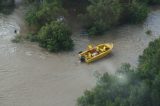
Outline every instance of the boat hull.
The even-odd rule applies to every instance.
[[[83,59],[84,57],[83,62],[90,63],[100,59],[106,56],[110,53],[111,53],[113,48],[113,44],[111,43],[105,43],[107,44],[103,44],[97,45],[98,46],[91,48],[93,49],[87,50],[85,51],[80,53],[79,55],[82,59],[83,56]],[[90,56],[90,57],[86,55],[90,53],[91,55],[94,53],[89,52],[95,50],[97,48],[101,48],[99,47],[103,48],[102,47],[104,48],[105,47],[108,49],[103,50],[98,54],[94,56]]]

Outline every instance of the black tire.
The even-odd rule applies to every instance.
[[[80,59],[81,62],[85,62],[85,57],[83,56],[81,56]]]

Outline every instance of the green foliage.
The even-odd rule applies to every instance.
[[[64,8],[66,9],[71,13],[75,12],[73,13],[76,14],[85,13],[86,9],[87,5],[88,7],[89,1],[87,0],[60,0]]]
[[[84,27],[85,27],[89,35],[100,35],[104,33],[106,31],[120,24],[129,23],[136,24],[144,21],[148,15],[149,9],[148,5],[155,4],[160,4],[160,0],[75,0],[67,0],[69,1],[63,0],[25,0],[28,2],[26,3],[34,4],[30,10],[28,12],[26,16],[26,19],[29,24],[29,25],[33,25],[39,28],[40,29],[44,24],[52,22],[50,21],[55,21],[58,17],[63,16],[66,12],[67,10],[73,17],[74,15],[75,14],[81,14],[82,19],[84,23]]]
[[[132,79],[133,80],[138,80],[133,78],[135,77],[130,77],[129,75],[137,76],[136,75],[132,69],[131,70],[129,65],[125,65],[115,74],[117,75],[110,75],[106,73],[102,76],[98,82],[97,86],[93,89],[90,91],[86,91],[83,96],[78,99],[78,106],[129,106],[128,103],[128,99],[130,95],[130,91],[132,90],[132,86],[135,85],[138,85],[138,83],[133,83]],[[133,85],[131,85],[132,83]]]
[[[147,4],[151,5],[160,4],[160,0],[136,0],[136,1]]]
[[[129,19],[127,19],[129,23],[139,23],[144,21],[148,15],[149,10],[147,6],[146,5],[146,4],[136,2],[132,2],[134,3],[129,4],[127,8],[128,10],[128,17],[127,18]]]
[[[65,51],[73,49],[73,42],[70,36],[71,36],[71,32],[66,25],[65,23],[64,25],[64,20],[59,20],[62,15],[63,17],[66,13],[66,12],[63,8],[60,1],[58,0],[43,0],[43,2],[38,0],[30,0],[29,3],[33,3],[30,9],[27,13],[26,16],[26,20],[30,26],[32,26],[36,27],[37,30],[34,32],[38,34],[33,35],[31,33],[28,37],[28,39],[31,41],[38,41],[41,47],[47,48],[48,50],[52,52]]]
[[[150,100],[151,99],[150,96],[150,89],[147,84],[142,82],[143,83],[139,83],[141,84],[137,86],[134,86],[132,90],[130,91],[130,95],[128,99],[128,101],[130,105],[131,106],[152,106],[152,104]]]
[[[55,52],[60,51],[64,51],[73,49],[73,42],[70,36],[71,35],[71,31],[67,28],[69,27],[67,26],[62,22],[54,21],[42,27],[39,32],[38,35],[39,42],[42,47],[46,48],[50,51]]]
[[[39,0],[24,0],[24,2],[28,4],[33,3],[34,3]]]
[[[153,106],[160,106],[160,102],[156,102],[160,100],[160,72],[156,77],[154,81],[153,80],[152,92],[151,94],[151,98],[153,102]]]
[[[149,3],[152,4],[160,4],[160,0],[149,0]]]
[[[134,69],[131,69],[129,64],[124,65],[115,75],[110,75],[106,73],[102,76],[98,82],[97,86],[94,89],[86,91],[83,96],[81,96],[78,100],[78,106],[160,106],[160,65],[159,67],[160,59],[160,38],[149,44],[148,48],[145,49],[143,54],[139,59],[139,63],[138,68]]]
[[[82,17],[84,17],[83,20],[85,20],[86,23],[84,23],[86,28],[88,31],[89,35],[98,35],[102,34],[107,30],[112,28],[120,24],[127,23],[138,23],[143,22],[146,18],[148,14],[149,10],[147,6],[147,1],[145,1],[146,3],[141,2],[137,0],[130,0],[132,1],[126,0],[90,0],[90,3],[88,7],[87,6],[87,10],[86,14]]]
[[[87,14],[88,20],[84,22],[88,22],[87,24],[87,28],[90,35],[92,34],[96,35],[101,34],[106,30],[109,29],[115,25],[117,25],[118,21],[119,21],[121,12],[122,12],[122,8],[121,5],[118,0],[90,0],[91,4],[88,6],[87,10]]]
[[[0,0],[0,12],[7,14],[11,13],[13,10],[15,4],[15,0]]]
[[[40,28],[47,23],[51,23],[49,22],[54,21],[61,16],[63,15],[61,14],[65,15],[65,11],[61,6],[59,3],[60,2],[54,1],[56,2],[47,3],[49,2],[45,2],[42,4],[37,5],[39,6],[33,5],[27,13],[26,16],[26,21],[27,21],[29,25],[33,25],[39,28]]]
[[[37,36],[35,35],[37,34],[29,33],[26,38],[28,40],[32,42],[37,42],[38,40]]]
[[[38,23],[36,13],[38,10],[38,8],[37,7],[34,7],[30,8],[30,9],[26,14],[26,20],[29,25],[38,25]]]
[[[149,4],[152,0],[135,0],[135,1],[145,4]]]
[[[160,38],[158,39],[153,42],[151,42],[149,43],[149,47],[144,50],[143,55],[139,57],[139,63],[138,67],[140,71],[141,69],[140,73],[144,78],[153,79],[154,79],[157,74],[158,74],[160,69],[159,65],[160,61]]]

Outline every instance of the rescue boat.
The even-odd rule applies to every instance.
[[[84,52],[79,52],[80,61],[83,62],[90,63],[97,60],[102,58],[106,56],[110,53],[111,53],[111,52],[113,48],[113,43],[106,43],[104,44],[100,44],[94,47],[92,45],[88,45],[88,46],[87,50],[83,51]]]

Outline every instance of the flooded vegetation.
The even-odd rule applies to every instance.
[[[115,73],[122,63],[130,63],[135,67],[138,62],[138,57],[142,54],[143,50],[147,47],[149,42],[159,37],[160,31],[160,7],[153,8],[151,12],[146,20],[143,24],[135,25],[124,25],[118,28],[112,30],[108,32],[103,36],[100,37],[96,36],[91,37],[82,35],[80,34],[81,30],[77,30],[73,33],[72,38],[75,44],[74,50],[70,52],[54,53],[50,53],[43,49],[39,47],[37,43],[31,43],[26,41],[17,44],[10,41],[16,36],[15,29],[19,34],[27,33],[27,30],[24,19],[24,7],[19,6],[19,0],[18,3],[14,12],[10,15],[0,15],[0,87],[0,105],[5,106],[75,106],[77,98],[82,94],[84,90],[92,88],[96,83],[96,74],[99,73],[109,72],[110,73]],[[114,42],[114,48],[111,54],[107,57],[92,64],[80,64],[78,57],[78,52],[84,50],[89,43],[94,45],[105,42]],[[151,35],[146,34],[147,29],[152,31]]]

